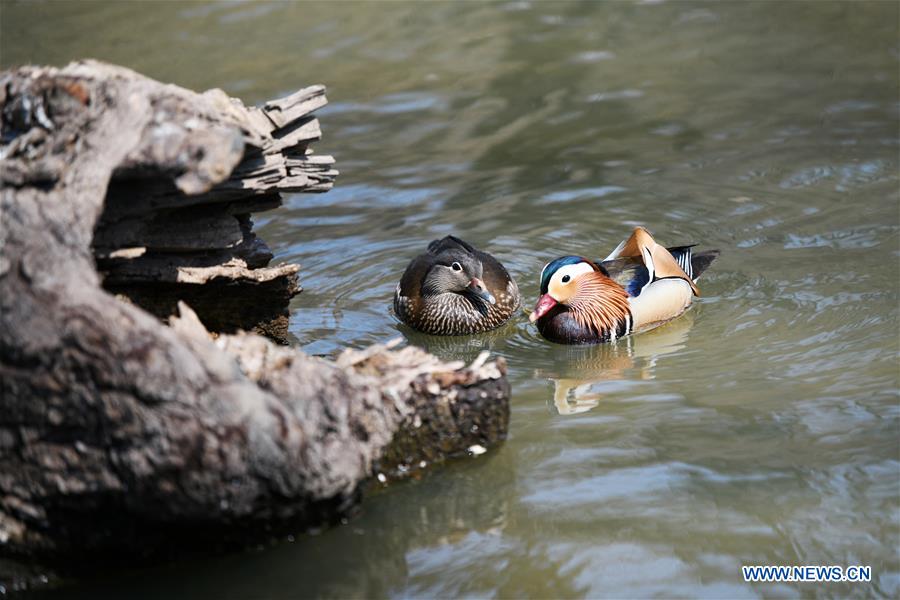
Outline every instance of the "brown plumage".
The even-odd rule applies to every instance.
[[[394,295],[394,312],[400,320],[417,330],[436,335],[457,335],[477,333],[498,327],[509,319],[520,304],[520,295],[517,285],[499,261],[489,254],[476,249],[466,242],[452,235],[429,243],[427,251],[412,260],[403,275]]]

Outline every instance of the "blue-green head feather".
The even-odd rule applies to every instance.
[[[549,283],[554,273],[559,269],[567,265],[577,264],[583,262],[591,262],[584,258],[579,256],[565,256],[553,260],[544,267],[541,274],[540,287],[540,294],[547,294]]]

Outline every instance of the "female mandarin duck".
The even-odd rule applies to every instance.
[[[544,337],[553,342],[569,344],[589,344],[609,342],[634,332],[649,330],[682,314],[690,305],[694,295],[700,295],[695,281],[719,254],[718,249],[692,254],[692,246],[666,248],[656,243],[646,229],[638,226],[628,240],[624,241],[604,260],[598,263],[578,256],[564,256],[548,263],[541,273],[541,295],[530,317]]]
[[[520,294],[517,286],[504,267],[492,255],[479,251],[454,235],[429,243],[428,250],[411,261],[396,288],[394,299],[394,312],[404,323],[422,332],[438,335],[455,335],[479,333],[499,326],[506,322],[520,305]]]

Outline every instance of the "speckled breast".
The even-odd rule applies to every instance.
[[[398,318],[411,327],[422,332],[437,335],[459,335],[479,333],[498,327],[508,321],[519,305],[519,296],[518,289],[514,281],[509,281],[505,291],[495,294],[496,304],[492,305],[476,297],[462,294],[448,293],[422,298],[411,298],[401,295],[399,286],[394,295],[394,311]]]

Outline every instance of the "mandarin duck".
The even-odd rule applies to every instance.
[[[529,320],[536,323],[540,333],[550,341],[567,344],[590,344],[610,342],[629,334],[654,328],[682,314],[691,304],[693,296],[700,294],[695,282],[719,254],[718,249],[693,254],[692,246],[664,247],[656,243],[646,228],[637,227],[629,238],[623,242],[603,261],[594,261],[578,256],[564,256],[551,261],[542,270],[540,281],[540,297]]]
[[[517,285],[500,262],[488,253],[482,252],[455,236],[449,235],[442,239],[431,241],[426,252],[411,260],[396,289],[394,297],[394,311],[400,320],[416,330],[435,335],[457,335],[478,333],[498,327],[507,321],[520,306],[520,294]]]

